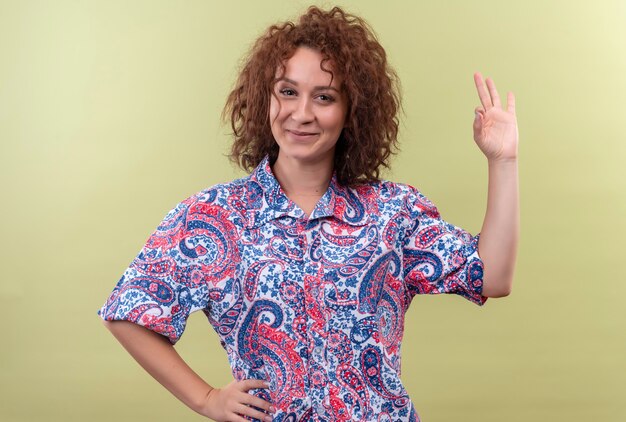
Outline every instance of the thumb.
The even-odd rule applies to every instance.
[[[475,111],[475,116],[473,124],[474,129],[476,130],[482,127],[483,112],[482,109],[476,108]]]
[[[474,111],[475,111],[475,119],[480,119],[481,121],[483,117],[485,112],[483,108],[479,106],[477,106]]]

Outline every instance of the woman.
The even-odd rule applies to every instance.
[[[395,73],[387,65],[385,53],[364,21],[335,8],[328,12],[312,7],[295,23],[272,26],[254,45],[226,106],[235,136],[231,158],[252,173],[247,177],[204,190],[181,202],[167,215],[119,281],[99,313],[112,333],[150,374],[193,410],[217,421],[269,420],[316,421],[360,420],[365,421],[420,420],[399,378],[404,315],[415,293],[456,293],[482,306],[488,298],[506,296],[510,293],[518,237],[517,132],[513,93],[509,93],[507,110],[503,109],[493,81],[474,74],[481,105],[475,109],[474,139],[489,161],[489,186],[487,210],[480,238],[442,220],[435,206],[414,187],[378,180],[380,166],[386,166],[397,142],[399,98]],[[182,333],[190,312],[204,311],[227,352],[235,380],[223,388],[213,388],[190,369],[172,347]]]

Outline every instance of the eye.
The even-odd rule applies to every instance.
[[[285,96],[292,96],[296,95],[296,91],[290,88],[283,88],[279,90],[279,93]]]
[[[326,94],[320,94],[318,97],[321,101],[330,103],[335,101],[334,97],[330,95]]]

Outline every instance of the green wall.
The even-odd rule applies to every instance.
[[[403,357],[403,379],[424,421],[626,421],[626,307],[622,304],[626,288],[623,272],[626,205],[626,108],[626,1],[591,1],[354,1],[339,4],[371,21],[402,80],[405,112],[401,131],[402,150],[386,177],[417,186],[438,205],[444,218],[475,233],[480,229],[486,201],[486,161],[472,140],[473,108],[479,104],[471,76],[475,70],[494,78],[502,95],[509,90],[516,92],[520,140],[520,177],[522,208],[522,236],[514,292],[505,299],[490,299],[482,309],[458,297],[417,297],[407,316]],[[182,199],[206,187],[241,175],[223,156],[229,144],[228,127],[220,125],[219,114],[243,52],[268,24],[298,15],[308,4],[300,1],[32,1],[0,1],[0,145],[2,266],[0,315],[3,325],[0,353],[0,421],[202,421],[145,373],[100,323],[96,313],[122,273],[168,210]],[[216,386],[228,383],[230,375],[225,354],[202,313],[195,313],[177,349],[196,371]]]

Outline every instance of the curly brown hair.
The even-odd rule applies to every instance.
[[[285,70],[285,63],[295,52],[298,47],[307,47],[319,51],[323,58],[321,66],[324,71],[324,62],[331,61],[335,70],[343,79],[341,90],[345,92],[348,100],[348,108],[345,125],[336,145],[334,165],[339,183],[350,186],[378,180],[381,166],[389,167],[389,158],[398,148],[397,139],[399,122],[397,114],[400,108],[400,93],[398,75],[388,64],[386,54],[368,23],[361,18],[347,13],[337,6],[326,12],[312,5],[303,16],[299,17],[297,24],[290,21],[271,26],[253,45],[246,58],[234,88],[229,95],[223,111],[225,121],[229,116],[234,138],[229,158],[248,172],[256,167],[267,154],[273,164],[278,156],[278,146],[273,137],[269,120],[269,107],[274,85],[282,76]]]

